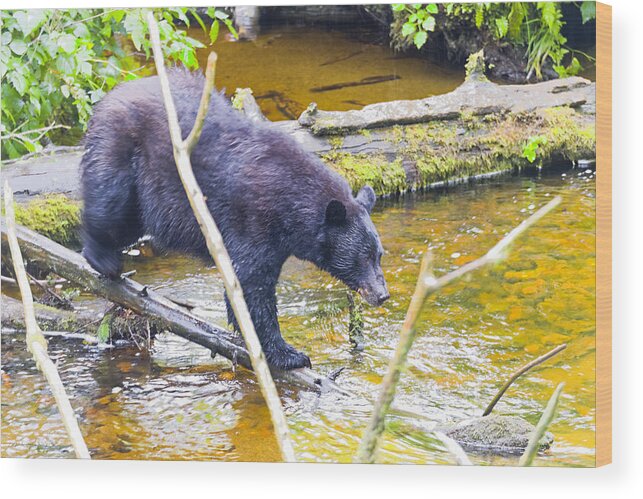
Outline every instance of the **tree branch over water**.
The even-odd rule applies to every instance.
[[[408,354],[413,344],[420,315],[427,298],[445,286],[459,279],[469,273],[486,265],[498,262],[505,257],[509,246],[524,232],[560,204],[561,198],[557,196],[533,214],[510,232],[482,257],[466,264],[438,278],[433,275],[431,251],[427,251],[422,261],[419,277],[400,334],[400,338],[394,354],[389,363],[388,370],[382,382],[379,395],[371,419],[360,444],[356,458],[357,462],[368,463],[375,462],[376,454],[385,426],[385,419],[393,401],[401,373],[405,366]]]
[[[191,206],[205,238],[208,249],[223,279],[228,297],[248,349],[253,369],[256,374],[274,426],[275,434],[283,459],[292,463],[296,460],[285,415],[263,351],[248,309],[241,286],[219,230],[207,206],[205,199],[192,170],[190,153],[199,138],[207,111],[214,82],[216,55],[210,54],[206,75],[206,81],[195,124],[187,139],[183,141],[177,114],[164,65],[158,26],[152,13],[148,12],[147,18],[155,63],[162,90],[164,104],[166,109],[176,165]]]

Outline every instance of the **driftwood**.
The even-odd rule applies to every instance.
[[[395,396],[396,389],[402,372],[405,367],[408,354],[414,341],[421,312],[428,297],[439,290],[469,273],[490,264],[495,263],[505,258],[508,247],[526,230],[561,203],[561,197],[557,197],[541,208],[511,231],[483,256],[462,266],[455,270],[437,278],[433,274],[432,255],[428,250],[423,258],[415,290],[402,327],[397,347],[389,363],[388,369],[380,387],[380,392],[371,419],[359,445],[356,461],[363,463],[373,463],[385,428],[385,420]]]
[[[252,369],[248,353],[238,335],[209,323],[200,318],[156,292],[130,279],[125,278],[117,281],[106,279],[91,267],[81,255],[54,242],[24,227],[17,226],[16,233],[23,254],[29,261],[58,275],[77,285],[89,289],[95,294],[147,317],[158,318],[169,331],[206,348],[244,367]],[[320,392],[334,392],[347,395],[351,394],[327,378],[319,375],[310,369],[299,369],[291,371],[273,371],[275,378],[300,387]],[[1,226],[3,258],[8,251],[6,225],[3,219]]]
[[[43,374],[53,395],[69,438],[77,458],[84,459],[91,459],[89,451],[81,433],[75,413],[70,403],[55,365],[50,358],[47,351],[48,345],[35,318],[33,298],[16,233],[16,228],[13,204],[13,196],[9,184],[5,180],[4,195],[7,229],[7,240],[12,259],[15,276],[21,292],[26,330],[26,344],[33,357],[38,368]]]
[[[208,250],[216,264],[225,286],[227,296],[248,349],[250,361],[271,417],[275,437],[284,461],[289,462],[297,462],[285,413],[245,299],[244,293],[218,227],[207,205],[206,200],[194,175],[190,158],[191,152],[198,143],[200,137],[214,87],[215,67],[217,58],[216,53],[211,52],[208,60],[203,91],[196,118],[192,130],[184,141],[171,92],[169,81],[165,69],[158,25],[152,12],[148,12],[147,18],[154,59],[161,88],[168,121],[176,166],[191,207],[205,239]]]

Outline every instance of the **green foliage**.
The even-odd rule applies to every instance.
[[[438,13],[438,6],[433,3],[431,4],[414,4],[410,5],[402,4],[393,4],[392,9],[394,12],[406,16],[406,20],[402,26],[402,36],[412,38],[414,44],[418,50],[424,46],[428,38],[428,32],[432,32],[435,30],[436,22],[434,15]]]
[[[141,65],[141,55],[149,59],[151,46],[148,39],[145,9],[61,9],[57,10],[3,10],[0,14],[0,77],[2,81],[2,104],[0,133],[2,140],[1,154],[4,159],[18,157],[26,153],[40,150],[46,141],[64,139],[61,129],[75,129],[78,133],[84,129],[91,114],[92,105],[119,82],[140,77],[147,71]],[[190,26],[191,19],[196,21],[214,43],[219,31],[219,24],[223,23],[235,34],[231,21],[225,13],[210,7],[206,12],[212,27],[208,30],[204,22],[195,9],[183,8],[161,9],[157,11],[160,33],[166,56],[169,60],[181,63],[190,68],[198,67],[195,49],[205,46],[177,27],[181,23]]]
[[[103,317],[99,326],[97,330],[97,338],[100,343],[106,343],[109,341],[110,337],[111,328],[112,314],[107,313]]]
[[[547,144],[547,138],[543,136],[536,136],[530,138],[524,146],[522,152],[521,157],[526,158],[531,164],[535,161],[537,154],[539,150],[540,146]]]
[[[556,2],[532,2],[488,3],[445,3],[439,10],[436,4],[393,4],[394,20],[392,26],[393,38],[401,38],[402,42],[396,44],[404,47],[413,44],[419,49],[428,41],[428,32],[443,29],[448,25],[456,25],[460,30],[475,29],[499,41],[504,41],[525,48],[527,58],[526,71],[530,77],[534,74],[541,80],[544,65],[550,63],[559,76],[563,77],[575,75],[582,69],[580,62],[566,45],[567,39],[561,34],[564,24],[560,4]],[[580,10],[583,23],[595,18],[595,2],[585,1],[576,5]]]

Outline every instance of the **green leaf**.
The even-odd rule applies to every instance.
[[[495,21],[498,38],[502,38],[507,34],[509,27],[509,22],[507,18],[502,17],[500,18],[496,18]]]
[[[66,98],[68,98],[70,95],[70,89],[68,85],[62,85],[60,88],[62,95]]]
[[[526,16],[526,11],[525,7],[522,2],[513,2],[512,5],[511,10],[508,17],[508,32],[511,39],[516,41],[520,40],[521,36],[521,32],[524,20]]]
[[[580,10],[583,24],[596,18],[596,5],[595,1],[584,1],[581,3]]]
[[[229,19],[225,19],[223,20],[226,26],[235,39],[238,39],[239,37],[238,33],[234,26],[232,21]]]
[[[12,40],[9,46],[11,49],[14,54],[21,56],[25,54],[27,50],[27,46],[23,39],[15,39],[13,40]]]
[[[426,19],[422,24],[423,31],[424,30],[433,32],[435,28],[436,22],[435,23],[435,18],[431,16]]]
[[[402,36],[408,36],[416,32],[416,25],[412,23],[405,23],[402,27]]]
[[[482,4],[476,4],[475,22],[476,28],[480,29],[484,21],[484,14],[482,6]]]
[[[23,96],[27,88],[27,81],[24,74],[19,70],[15,70],[8,73],[7,78],[11,83],[20,96]],[[4,87],[3,89],[2,89],[4,94]]]
[[[432,14],[437,14],[438,12],[438,8],[437,4],[433,3],[432,4],[428,4],[426,8],[427,12],[431,13]]]
[[[196,11],[197,10],[192,10],[191,12],[194,17],[195,18],[205,34],[207,31],[206,27],[202,19]]]
[[[220,26],[218,21],[214,20],[212,23],[209,34],[209,37],[211,41],[211,43],[213,43],[217,40]]]
[[[405,4],[392,4],[391,6],[393,11],[396,12],[400,12],[405,10],[406,6]]]
[[[58,46],[66,53],[70,54],[74,52],[76,45],[76,39],[73,35],[69,34],[62,34],[58,39]]]
[[[111,314],[105,314],[98,328],[97,333],[97,338],[100,343],[105,343],[109,340],[110,336],[110,327],[112,318]]]
[[[47,13],[43,10],[30,10],[26,11],[18,11],[14,13],[14,18],[18,24],[24,37],[28,37],[46,18]]]
[[[416,47],[419,49],[426,43],[427,39],[428,36],[426,31],[420,31],[415,34],[414,39],[415,40],[413,40]]]

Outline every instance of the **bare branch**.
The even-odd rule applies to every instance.
[[[564,384],[565,383],[560,383],[555,390],[548,403],[536,427],[531,435],[527,446],[519,461],[519,466],[530,466],[538,452],[540,445],[540,441],[545,434],[549,426],[554,419]]]
[[[4,191],[5,197],[5,206],[8,240],[14,268],[14,272],[20,289],[24,309],[26,330],[26,341],[28,349],[32,354],[38,367],[44,375],[54,396],[65,427],[77,457],[83,459],[90,459],[90,454],[85,443],[72,407],[67,396],[58,372],[55,366],[49,357],[47,351],[47,342],[40,329],[35,317],[33,298],[22,256],[16,235],[15,218],[13,203],[13,194],[8,182],[5,181]]]
[[[562,344],[543,355],[531,361],[512,374],[508,381],[501,388],[494,398],[489,404],[482,415],[484,417],[490,414],[495,406],[506,391],[516,379],[538,365],[544,362],[557,354],[566,348],[567,344]]]
[[[388,370],[382,382],[379,396],[374,409],[369,425],[362,438],[356,459],[358,462],[371,463],[375,461],[375,456],[385,425],[385,418],[391,406],[399,380],[401,372],[404,368],[408,354],[415,338],[417,323],[424,304],[429,296],[448,284],[485,265],[496,262],[503,258],[508,247],[518,236],[558,205],[561,201],[561,197],[557,197],[532,215],[509,233],[484,256],[438,278],[434,277],[432,270],[432,257],[430,251],[426,252],[422,261],[419,277],[400,334],[400,338],[394,354],[389,363]]]
[[[258,337],[253,324],[242,290],[220,232],[208,208],[204,197],[192,170],[189,145],[187,141],[183,142],[177,115],[164,65],[158,27],[153,14],[148,12],[148,22],[154,57],[163,95],[164,104],[167,112],[171,138],[174,148],[174,156],[178,171],[190,203],[205,238],[208,249],[222,276],[228,297],[248,349],[253,369],[256,374],[265,400],[271,416],[276,438],[285,461],[296,461],[288,427],[283,409]],[[214,58],[210,58],[211,80],[214,76]],[[200,133],[200,126],[197,126],[193,139],[197,140]],[[209,96],[202,99],[200,105],[208,104]]]
[[[214,81],[217,58],[216,52],[211,52],[208,58],[205,76],[205,82],[197,115],[192,130],[186,139],[185,144],[190,154],[194,147],[198,142],[201,134],[205,118],[207,114],[212,93],[214,89]]]

